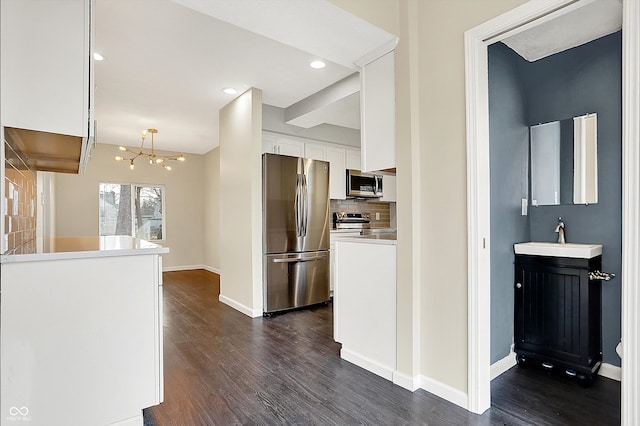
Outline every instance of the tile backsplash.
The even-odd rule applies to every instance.
[[[36,173],[28,167],[20,154],[13,150],[7,141],[4,141],[5,157],[4,172],[5,176],[4,183],[4,198],[2,202],[2,209],[4,224],[3,246],[5,250],[4,254],[27,254],[36,252],[36,219],[37,197],[37,180]]]
[[[333,221],[333,213],[336,212],[359,213],[370,213],[370,228],[389,228],[391,219],[390,208],[390,204],[383,202],[375,202],[358,199],[336,200],[331,199],[330,202],[330,216]],[[376,221],[376,213],[379,213],[380,218]]]

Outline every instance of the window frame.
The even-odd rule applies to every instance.
[[[98,233],[102,238],[101,231],[100,198],[101,186],[106,184],[113,185],[127,185],[131,186],[131,201],[130,205],[131,213],[130,211],[131,223],[131,233],[135,234],[135,230],[136,226],[135,221],[135,188],[139,187],[160,188],[162,193],[161,207],[162,211],[162,239],[152,240],[144,240],[154,243],[165,243],[167,239],[167,230],[166,199],[166,186],[163,184],[141,183],[122,181],[110,181],[107,180],[98,182],[98,202],[99,203],[98,210]],[[127,235],[133,238],[138,238],[136,235]]]

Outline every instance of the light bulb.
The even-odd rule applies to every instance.
[[[182,162],[186,160],[186,158],[182,155],[181,155],[177,157],[177,160]]]
[[[130,160],[130,170],[134,170],[134,161],[132,160]]]
[[[124,158],[120,156],[115,156],[115,160],[118,161],[122,161]]]
[[[171,166],[167,165],[162,166],[167,170],[171,171],[172,170]]]
[[[164,159],[162,158],[156,158],[155,161],[156,165],[157,164],[164,162]]]
[[[149,159],[149,164],[153,165],[154,163],[153,159]]]
[[[123,151],[127,151],[127,148],[123,146],[119,146],[119,150]]]

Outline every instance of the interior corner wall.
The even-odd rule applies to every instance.
[[[205,154],[203,163],[204,173],[204,194],[203,198],[204,202],[204,252],[203,261],[205,266],[211,270],[220,272],[220,149],[218,147]]]
[[[421,368],[422,374],[432,380],[458,392],[461,400],[467,393],[468,339],[468,288],[467,185],[467,170],[464,32],[524,3],[525,0],[496,1],[492,0],[462,1],[418,1],[420,89],[420,164],[422,171],[421,194],[414,194],[422,199],[420,240],[424,241],[420,260],[423,270],[421,286]]]
[[[521,199],[528,199],[528,171],[529,131],[526,107],[526,92],[519,67],[525,60],[501,42],[488,46],[488,67],[490,155],[490,199],[491,233],[490,237],[491,279],[491,347],[490,362],[495,363],[509,354],[514,332],[514,260],[513,243],[529,241],[529,225],[528,216],[521,215]]]
[[[253,87],[219,110],[220,170],[220,206],[225,207],[220,209],[220,263],[221,277],[220,300],[250,316],[258,316],[262,314],[262,167],[261,163],[262,103],[262,91]]]
[[[618,366],[622,362],[614,350],[621,337],[621,283],[620,276],[622,257],[622,33],[618,32],[558,54],[525,64],[522,71],[528,87],[528,124],[542,123],[565,119],[594,112],[598,113],[598,203],[589,205],[578,205],[568,204],[532,207],[530,211],[530,241],[554,241],[558,236],[553,232],[560,216],[564,219],[567,243],[598,243],[603,245],[602,266],[604,271],[617,274],[615,279],[602,283],[602,345],[604,362]]]
[[[188,154],[184,163],[176,164],[170,173],[163,168],[140,162],[132,172],[126,164],[114,161],[114,156],[119,153],[117,145],[98,144],[93,151],[85,173],[79,174],[55,173],[55,235],[59,237],[80,236],[99,236],[99,183],[106,182],[148,184],[159,184],[165,186],[165,214],[166,226],[165,232],[166,241],[159,243],[170,248],[170,253],[163,255],[163,268],[201,267],[203,260],[203,208],[202,193],[203,159],[201,155]]]

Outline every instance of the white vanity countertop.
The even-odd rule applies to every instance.
[[[37,242],[37,253],[30,254],[0,255],[0,263],[27,262],[69,259],[89,258],[154,254],[163,254],[169,252],[169,248],[147,241],[127,236],[91,236],[87,237],[62,237],[43,240]]]

